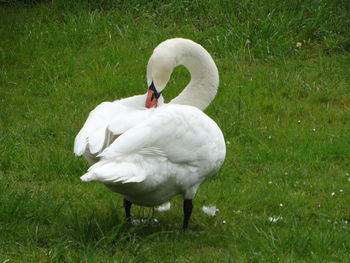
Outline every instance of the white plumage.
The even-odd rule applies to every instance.
[[[225,156],[225,144],[223,136],[216,123],[195,107],[183,105],[168,105],[154,110],[152,116],[124,133],[99,155],[102,159],[90,168],[86,174],[80,178],[84,181],[100,181],[112,190],[122,194],[133,203],[145,206],[157,206],[167,201],[176,195],[182,194],[186,200],[193,198],[199,185],[220,168]]]
[[[154,51],[147,66],[147,79],[149,87],[148,94],[136,96],[112,102],[104,102],[93,110],[75,140],[74,151],[77,156],[84,155],[92,165],[86,174],[81,177],[82,181],[98,181],[103,183],[110,189],[123,195],[129,206],[133,203],[144,206],[158,206],[169,200],[176,195],[182,195],[185,200],[184,205],[185,216],[183,228],[187,228],[188,221],[192,208],[192,201],[200,184],[218,171],[224,161],[226,149],[223,135],[216,123],[200,110],[207,107],[216,94],[218,83],[218,72],[215,64],[208,52],[198,44],[190,40],[177,38],[162,42]],[[163,100],[160,94],[165,87],[174,68],[179,65],[184,65],[191,72],[191,80],[182,93],[168,104],[163,104]],[[128,217],[131,208],[126,206],[126,212]]]
[[[96,156],[99,154],[114,141],[117,137],[144,120],[152,113],[154,109],[146,109],[145,106],[146,95],[140,95],[111,102],[104,102],[99,105],[92,111],[90,113],[83,127],[75,138],[74,149],[75,154],[79,156],[83,155],[92,165],[100,159]]]

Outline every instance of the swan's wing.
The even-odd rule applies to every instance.
[[[107,127],[107,129],[110,133],[114,135],[118,135],[118,136],[122,134],[126,131],[137,125],[142,122],[150,116],[154,109],[138,108],[134,108],[122,106],[117,115],[114,116]]]
[[[92,111],[90,112],[88,117],[85,123],[82,128],[77,135],[75,139],[74,146],[74,153],[78,156],[83,155],[88,146],[91,153],[96,153],[101,150],[105,140],[106,127],[108,126],[109,121],[109,112],[111,109],[111,102],[104,102],[99,105]]]
[[[166,106],[166,109],[159,109],[149,118],[138,125],[130,129],[120,136],[98,156],[103,158],[89,169],[88,173],[80,178],[84,181],[96,180],[105,183],[119,183],[142,182],[149,176],[162,175],[177,172],[170,169],[169,163],[184,167],[189,170],[195,172],[199,169],[198,164],[204,162],[218,159],[217,154],[222,155],[221,159],[223,160],[225,153],[225,144],[221,131],[212,120],[199,110],[193,107],[180,105]],[[204,164],[207,165],[219,165],[217,164]]]
[[[103,102],[92,111],[90,113],[83,127],[75,138],[74,151],[76,155],[80,156],[87,152],[94,155],[98,154],[106,147],[112,143],[115,138],[127,130],[136,125],[147,117],[150,111],[144,108],[145,95],[140,95],[112,102]]]
[[[167,105],[155,111],[148,119],[121,135],[118,139],[102,152],[99,156],[108,159],[113,159],[132,154],[147,154],[155,156],[166,157],[173,162],[189,162],[197,160],[201,158],[200,154],[202,149],[213,141],[221,139],[222,135],[221,131],[213,121],[202,112],[194,107],[182,105]]]

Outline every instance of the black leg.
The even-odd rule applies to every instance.
[[[130,212],[132,203],[126,199],[124,197],[124,203],[123,203],[124,205],[126,218],[129,223],[131,220],[131,216]]]
[[[192,211],[193,206],[192,201],[192,199],[184,199],[183,206],[184,216],[183,225],[183,229],[184,231],[188,229],[188,225],[189,221]]]

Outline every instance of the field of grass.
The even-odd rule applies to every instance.
[[[114,1],[110,0],[82,1],[55,0],[51,1],[0,1],[0,263],[21,262],[348,262],[350,257],[350,1],[317,0],[263,1],[253,0],[231,1],[140,1]],[[220,73],[220,85],[218,95],[206,112],[221,126],[227,142],[227,158],[219,173],[201,186],[194,201],[194,208],[188,232],[182,232],[182,199],[174,198],[171,211],[154,214],[160,222],[131,226],[125,223],[121,197],[98,183],[81,184],[79,177],[88,169],[87,163],[73,155],[73,140],[90,112],[98,103],[147,92],[145,73],[147,61],[154,47],[163,40],[178,36],[189,38],[201,44],[212,54]],[[179,67],[174,73],[165,94],[167,100],[175,96],[189,80],[189,72]],[[133,206],[133,217],[152,218],[152,209]],[[203,214],[199,208],[204,205],[216,205],[220,211],[214,218]]]

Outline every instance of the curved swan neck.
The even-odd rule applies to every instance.
[[[216,95],[219,82],[219,77],[217,68],[210,54],[200,45],[188,39],[177,38],[167,40],[158,45],[151,56],[147,70],[148,81],[154,77],[150,71],[160,67],[163,74],[158,74],[158,76],[163,76],[163,81],[160,81],[160,88],[163,89],[170,77],[171,73],[176,66],[183,65],[188,69],[191,75],[191,80],[182,92],[169,103],[175,104],[182,104],[194,106],[202,110],[203,110],[209,105]],[[157,67],[157,61],[162,61],[160,62]],[[156,64],[153,67],[149,64]]]

